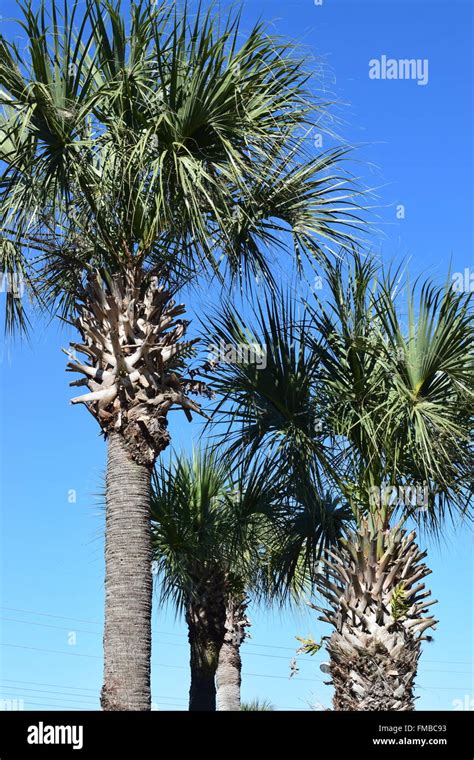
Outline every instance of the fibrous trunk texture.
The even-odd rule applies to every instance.
[[[217,695],[217,711],[239,711],[241,706],[241,645],[248,635],[246,629],[251,625],[246,613],[249,601],[245,595],[235,595],[231,593],[227,598],[226,609],[225,632],[224,640],[220,651],[216,677]]]
[[[189,711],[216,711],[216,684],[215,680],[220,651],[224,640],[226,615],[225,602],[224,579],[211,573],[205,578],[200,578],[196,586],[192,597],[189,601],[186,612],[186,618],[190,648],[190,657],[191,679],[189,698]]]
[[[106,510],[106,551],[104,658],[104,683],[101,695],[101,705],[104,710],[151,710],[150,682],[151,631],[152,577],[151,566],[152,554],[150,524],[150,472],[146,466],[132,460],[120,433],[112,433],[109,437],[108,450]]]
[[[320,589],[329,607],[310,606],[324,613],[320,619],[330,623],[335,628],[326,645],[330,656],[330,673],[335,692],[333,703],[335,710],[354,711],[409,711],[414,709],[414,687],[422,640],[429,638],[424,633],[427,629],[435,627],[437,620],[427,615],[428,607],[437,602],[427,600],[430,595],[421,580],[431,572],[423,562],[427,552],[421,552],[415,541],[415,530],[409,533],[399,526],[374,528],[374,522],[363,518],[357,531],[350,533],[337,551],[328,553],[328,576],[321,583]]]
[[[109,441],[107,480],[106,549],[106,600],[104,641],[105,657],[105,674],[101,702],[104,710],[150,710],[151,591],[152,587],[151,562],[150,487],[151,471],[157,457],[168,445],[167,415],[172,406],[182,408],[188,417],[201,408],[188,397],[188,393],[209,393],[203,384],[182,376],[186,360],[192,352],[193,341],[182,341],[189,323],[180,318],[185,308],[175,303],[170,292],[146,272],[135,269],[112,275],[102,271],[91,274],[75,304],[78,317],[74,323],[82,336],[82,343],[72,343],[67,370],[85,376],[70,385],[86,386],[90,392],[72,399],[72,403],[83,403],[95,418]],[[84,364],[77,359],[75,350],[87,357]]]
[[[183,360],[190,352],[194,341],[182,341],[189,322],[179,318],[184,311],[183,305],[176,305],[169,292],[153,277],[149,278],[142,271],[111,276],[97,274],[90,278],[76,307],[79,316],[75,323],[83,339],[83,344],[72,343],[72,348],[89,357],[86,364],[81,363],[73,353],[66,351],[70,359],[66,370],[83,374],[84,378],[70,384],[87,386],[90,392],[72,399],[72,403],[84,403],[99,423],[105,434],[116,432],[121,434],[125,445],[135,461],[152,466],[157,456],[170,443],[167,428],[167,414],[172,406],[181,407],[189,417],[192,411],[200,412],[200,407],[188,397],[188,393],[207,393],[204,384],[182,377]]]

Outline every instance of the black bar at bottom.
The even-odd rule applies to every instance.
[[[217,758],[227,754],[225,746],[243,756],[261,753],[267,758],[277,750],[279,755],[292,746],[291,756],[313,747],[315,755],[324,748],[338,753],[359,751],[369,757],[394,757],[398,755],[421,758],[450,758],[457,760],[474,760],[473,720],[471,712],[359,713],[313,712],[197,713],[156,711],[148,713],[128,713],[19,711],[0,713],[0,760],[14,760],[25,757],[84,758],[122,756],[129,751],[135,754],[170,755],[169,747],[181,752],[194,752],[205,746],[207,754]]]

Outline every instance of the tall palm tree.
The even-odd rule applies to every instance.
[[[271,282],[272,258],[268,252],[287,250],[290,231],[295,260],[323,258],[326,246],[350,243],[357,223],[354,194],[339,167],[346,151],[340,148],[315,156],[307,155],[305,135],[327,107],[312,96],[305,65],[290,45],[271,35],[259,23],[242,39],[238,13],[223,20],[212,10],[193,16],[169,3],[131,2],[129,14],[122,13],[119,0],[73,0],[59,9],[58,0],[26,0],[20,7],[21,34],[27,36],[27,55],[12,41],[0,36],[0,265],[8,277],[22,277],[38,304],[73,324],[82,340],[72,344],[67,370],[82,375],[74,383],[88,391],[72,400],[85,406],[97,421],[108,442],[106,535],[106,586],[103,709],[150,709],[151,578],[150,479],[155,460],[170,443],[167,420],[170,409],[182,408],[188,417],[200,407],[190,396],[206,389],[189,377],[186,367],[193,342],[185,339],[188,323],[175,299],[182,286],[204,275],[244,281],[254,276]],[[8,293],[6,326],[26,329],[29,317],[15,293]]]
[[[267,480],[257,466],[245,474],[230,469],[228,461],[209,452],[194,452],[191,458],[179,457],[169,466],[161,463],[154,474],[152,502],[154,556],[162,601],[171,600],[178,611],[184,612],[189,634],[191,677],[189,710],[216,710],[216,673],[218,673],[219,703],[222,710],[240,710],[240,650],[249,622],[246,616],[247,592],[258,587],[257,579],[264,574],[270,545],[275,542],[276,522],[275,490],[267,487]]]
[[[439,530],[447,514],[465,513],[472,493],[469,477],[470,457],[469,423],[472,414],[473,336],[471,297],[425,283],[416,302],[416,288],[408,291],[406,325],[399,312],[396,275],[379,273],[372,259],[355,254],[347,275],[342,262],[326,268],[328,299],[315,307],[307,303],[299,321],[275,299],[259,313],[259,324],[253,329],[231,314],[215,321],[215,332],[230,343],[250,334],[252,342],[264,335],[268,354],[282,355],[280,344],[284,342],[289,363],[269,361],[257,374],[231,364],[219,365],[215,387],[222,396],[221,408],[239,424],[234,430],[250,447],[267,443],[288,462],[287,451],[300,452],[302,462],[314,461],[314,469],[338,491],[353,515],[353,527],[348,526],[338,547],[326,551],[326,572],[317,576],[315,590],[322,594],[326,606],[314,605],[334,630],[326,645],[331,657],[330,675],[335,688],[334,705],[337,710],[413,710],[413,691],[422,642],[436,622],[428,611],[432,602],[422,580],[430,572],[423,561],[427,554],[418,549],[415,530],[406,529],[409,518],[433,531]],[[293,348],[297,344],[312,372],[304,372]],[[295,415],[295,387],[307,401]],[[287,341],[287,320],[293,322],[297,340]],[[268,341],[270,324],[272,333],[281,335],[276,351]],[[295,480],[304,482],[304,472],[294,469]],[[307,418],[318,420],[318,426],[308,430]],[[290,375],[293,385],[282,381]]]

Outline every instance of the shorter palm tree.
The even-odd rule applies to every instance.
[[[341,265],[327,272],[332,301],[314,310],[314,350],[321,363],[321,386],[325,389],[326,421],[337,455],[339,489],[353,510],[356,525],[327,559],[329,575],[319,586],[325,601],[321,615],[334,629],[327,646],[331,659],[330,673],[335,690],[334,705],[336,710],[413,710],[415,682],[422,644],[437,622],[429,610],[434,603],[423,581],[430,571],[424,561],[427,554],[416,544],[416,525],[440,531],[446,515],[465,514],[470,501],[472,457],[469,438],[473,407],[473,369],[472,342],[474,330],[469,296],[426,282],[419,289],[406,289],[407,314],[401,317],[396,274],[378,272],[374,262],[356,255],[346,275]]]
[[[258,326],[246,325],[230,310],[214,323],[216,334],[227,344],[264,340],[267,357],[266,367],[257,371],[235,364],[221,364],[215,371],[214,387],[222,397],[219,411],[236,421],[234,451],[240,439],[251,453],[263,447],[288,470],[292,490],[317,507],[326,483],[341,496],[344,510],[350,509],[352,523],[337,546],[327,550],[325,560],[326,573],[313,574],[314,591],[323,595],[322,619],[335,628],[326,645],[331,656],[330,673],[335,690],[334,705],[336,710],[413,710],[414,686],[423,639],[436,622],[429,612],[431,602],[422,580],[430,572],[423,561],[426,555],[415,543],[415,531],[406,529],[408,520],[438,532],[448,514],[466,513],[472,493],[471,481],[472,457],[469,433],[473,407],[473,326],[470,296],[424,283],[417,298],[415,290],[408,290],[408,312],[404,326],[396,298],[398,274],[380,273],[375,262],[356,253],[348,269],[341,263],[325,268],[329,299],[298,311],[276,296],[258,312]],[[425,510],[406,496],[406,486],[426,492]],[[297,551],[285,570],[297,578],[301,561]],[[315,497],[308,499],[314,486]]]
[[[154,473],[152,504],[154,558],[163,601],[171,600],[177,609],[184,612],[188,628],[191,667],[190,710],[216,710],[216,672],[220,693],[220,709],[240,709],[240,647],[249,623],[246,614],[248,589],[258,587],[257,579],[265,565],[266,546],[269,546],[276,523],[273,518],[276,495],[257,464],[244,475],[242,470],[232,471],[227,460],[209,451],[193,454],[191,458],[177,457],[169,467],[163,464]]]

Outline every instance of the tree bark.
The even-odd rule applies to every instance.
[[[399,526],[378,525],[370,527],[368,522],[363,518],[356,532],[348,534],[347,541],[329,555],[327,577],[321,581],[320,590],[326,600],[327,608],[310,605],[324,613],[320,619],[330,623],[335,629],[328,641],[327,648],[330,658],[330,673],[335,692],[333,700],[334,709],[344,711],[413,711],[415,702],[414,689],[422,641],[427,638],[425,631],[436,626],[436,620],[428,614],[428,608],[437,600],[429,601],[430,593],[420,581],[431,572],[423,562],[426,552],[421,552],[415,541],[415,532],[408,533]]]
[[[216,690],[215,677],[217,665],[218,654],[215,647],[212,642],[198,642],[199,635],[191,632],[190,628],[190,657],[191,681],[189,695],[189,711],[216,711]]]
[[[220,652],[216,680],[217,687],[218,711],[240,711],[241,701],[241,666],[240,644],[226,637]]]
[[[241,595],[237,597],[230,595],[226,607],[226,630],[223,644],[220,651],[216,678],[218,711],[240,711],[241,705],[241,674],[242,666],[240,650],[242,644],[247,634],[245,630],[250,624],[246,614],[248,603],[247,598]]]
[[[111,433],[108,440],[108,457],[106,481],[105,610],[104,653],[104,683],[101,694],[101,703],[103,710],[151,710],[150,667],[151,648],[152,558],[150,519],[150,469],[146,465],[137,463],[130,456],[120,433]]]
[[[188,627],[188,636],[190,647],[190,658],[191,680],[189,696],[189,711],[216,711],[216,683],[215,678],[219,660],[219,654],[225,637],[225,603],[222,579],[211,574],[206,578],[201,578],[199,591],[189,603],[186,612],[186,620]]]
[[[421,644],[419,640],[402,629],[388,633],[384,627],[375,627],[372,633],[368,636],[358,631],[355,637],[352,627],[345,625],[340,632],[332,634],[327,648],[331,657],[330,671],[335,691],[333,699],[333,703],[335,711],[414,711],[414,688],[419,658],[421,653]]]
[[[187,613],[188,633],[190,648],[190,662],[191,680],[189,696],[189,711],[216,711],[216,687],[215,678],[218,662],[220,645],[218,640],[207,633],[207,625],[202,625],[196,620],[195,607]]]
[[[67,370],[84,376],[70,384],[88,388],[89,392],[71,399],[73,404],[84,404],[97,421],[108,441],[106,536],[106,606],[104,639],[105,659],[101,703],[104,710],[150,710],[151,597],[152,593],[151,561],[152,557],[150,511],[151,472],[157,457],[170,443],[167,418],[171,407],[181,407],[190,419],[191,411],[200,412],[200,407],[187,394],[210,393],[204,384],[182,375],[185,365],[183,359],[196,340],[184,340],[189,323],[182,318],[184,306],[175,302],[165,283],[140,268],[130,267],[125,272],[106,275],[101,271],[90,272],[86,283],[76,301],[77,317],[75,323],[83,343],[72,343]],[[76,351],[87,357],[84,361],[77,360]]]

